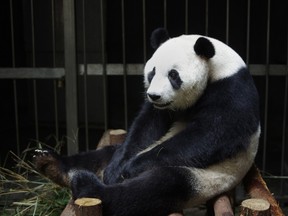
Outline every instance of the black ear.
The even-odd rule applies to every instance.
[[[213,45],[210,40],[206,39],[208,38],[201,37],[199,38],[198,38],[194,46],[194,49],[197,55],[204,57],[208,59],[213,57],[215,54],[215,50]]]
[[[170,38],[167,30],[163,28],[158,28],[154,30],[151,35],[150,41],[152,48],[156,50],[159,46]]]

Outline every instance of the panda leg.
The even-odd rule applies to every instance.
[[[105,185],[100,182],[94,174],[86,171],[73,171],[69,173],[71,181],[71,187],[74,199],[82,197],[95,197],[101,199],[103,203],[103,215],[108,216],[116,215],[119,216],[148,216],[166,216],[174,212],[181,212],[191,197],[195,192],[192,187],[193,180],[191,174],[188,169],[176,167],[159,167],[143,173],[137,177],[130,179],[128,179],[121,183],[112,185]]]
[[[108,146],[98,150],[77,154],[70,156],[61,156],[54,152],[49,150],[42,150],[38,149],[34,151],[33,162],[36,169],[50,179],[59,185],[69,187],[69,181],[67,173],[71,170],[75,170],[80,169],[88,170],[97,174],[108,164],[117,148],[116,144],[115,146]]]

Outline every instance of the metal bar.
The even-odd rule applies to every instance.
[[[229,20],[230,12],[230,1],[228,0],[226,0],[226,44],[229,44],[229,22],[230,18]]]
[[[20,68],[0,68],[0,79],[62,79],[65,75],[65,68]],[[87,75],[103,75],[104,71],[108,76],[119,75],[123,75],[123,64],[110,64],[104,63],[106,64],[100,63],[102,64],[87,64]],[[287,72],[287,66],[283,64],[284,65],[277,64],[273,64],[268,67],[269,76],[286,76]],[[126,67],[127,75],[143,75],[144,64],[127,64],[126,62]],[[250,73],[254,76],[266,76],[266,65],[260,64],[249,64]],[[80,64],[79,67],[79,75],[84,75],[84,65]]]
[[[33,92],[34,108],[35,124],[35,130],[36,140],[39,141],[39,131],[38,116],[38,105],[37,90],[37,84],[36,80],[33,80]]]
[[[56,66],[56,45],[55,26],[55,3],[54,1],[56,0],[51,0],[51,17],[52,35],[52,67],[55,68]],[[54,115],[55,127],[55,134],[57,142],[59,141],[59,128],[58,121],[59,123],[58,112],[58,104],[57,85],[57,80],[53,80],[53,91],[54,105],[54,109],[55,117]]]
[[[251,4],[250,0],[248,0],[247,3],[247,25],[246,32],[247,30],[246,35],[246,64],[249,65],[250,59],[249,60],[250,56],[250,25],[251,11],[250,13],[251,9]]]
[[[167,0],[164,0],[164,4],[163,8],[164,12],[163,10],[164,14],[164,18],[163,16],[164,24],[164,28],[167,29]]]
[[[188,34],[189,23],[188,19],[189,21],[189,13],[188,6],[189,8],[188,0],[185,0],[185,34]]]
[[[64,68],[20,68],[16,67],[18,68],[0,68],[0,79],[60,79],[64,77],[65,76],[65,72]]]
[[[58,98],[57,89],[58,87],[57,80],[53,80],[53,88],[54,104],[54,109],[55,117],[54,115],[55,127],[55,135],[57,142],[58,142],[60,138],[59,135],[59,126],[58,121],[59,123],[58,110]]]
[[[209,22],[209,0],[206,0],[205,16],[205,35],[208,36],[208,32],[209,28],[208,30]]]
[[[30,0],[31,12],[31,34],[32,50],[32,67],[35,67],[36,65],[35,50],[35,37],[34,22],[34,1],[32,0]]]
[[[15,68],[15,46],[14,39],[15,41],[14,34],[14,23],[13,8],[13,4],[12,0],[10,0],[10,18],[11,34],[11,50],[12,56],[11,54],[12,60],[12,67]]]
[[[117,75],[123,75],[124,71],[123,70],[123,64],[106,64],[105,67],[106,74],[110,76]],[[269,76],[286,76],[286,72],[287,70],[286,65],[274,64],[273,64],[269,66]],[[127,75],[143,75],[144,64],[130,64],[126,63],[126,67]],[[266,72],[266,65],[262,64],[251,64],[247,66],[249,66],[250,72],[253,76],[265,76]],[[102,64],[87,64],[87,74],[90,75],[102,75],[104,70]],[[84,75],[84,65],[80,64],[79,67],[79,75]],[[0,79],[1,77],[1,73],[0,74]],[[0,71],[1,72],[1,68]]]
[[[17,82],[14,78],[13,83],[14,101],[15,122],[16,144],[16,151],[17,155],[20,155],[20,148],[19,129],[19,121],[18,108],[17,89]],[[12,0],[10,0],[10,17],[11,35],[11,48],[12,66],[14,69],[16,65],[15,56],[15,50],[14,25],[13,7],[13,3]]]
[[[75,9],[74,0],[64,0],[63,3],[64,27],[64,42],[65,64],[65,72],[66,72],[65,76],[66,80],[65,84],[66,108],[67,139],[68,147],[67,145],[68,155],[70,155],[79,152],[78,141],[78,121],[77,92],[77,78],[76,55],[76,42],[75,19]]]
[[[33,93],[34,109],[34,113],[35,123],[34,121],[35,127],[35,137],[38,142],[39,140],[39,132],[38,115],[38,108],[37,91],[37,85],[36,80],[33,80]],[[32,67],[35,68],[36,66],[35,48],[35,37],[34,20],[34,1],[32,0],[30,1],[31,11],[31,31],[32,49]]]
[[[103,70],[101,73],[101,74],[103,78],[103,96],[104,102],[103,100],[104,118],[104,126],[105,132],[108,128],[108,104],[107,85],[107,69],[106,64],[107,66],[106,59],[106,49],[105,42],[106,44],[105,35],[105,22],[104,5],[103,0],[100,0],[100,9],[101,33],[101,50],[102,62],[101,66],[103,66]]]
[[[288,173],[285,173],[285,159],[286,159],[285,155],[287,154],[286,152],[287,150],[285,146],[286,146],[287,139],[286,134],[287,126],[287,117],[288,99],[288,35],[287,38],[287,51],[286,68],[285,87],[284,97],[283,116],[282,133],[282,137],[281,156],[281,176],[288,175]],[[285,190],[284,183],[285,182],[281,180],[280,190],[283,196],[286,193],[284,192],[288,193]],[[287,31],[288,33],[288,28]]]
[[[88,96],[87,87],[87,67],[86,48],[86,19],[85,14],[86,16],[85,7],[86,7],[85,0],[82,0],[82,14],[83,18],[82,23],[82,28],[83,46],[83,56],[84,74],[83,80],[84,92],[84,106],[85,130],[85,144],[86,152],[89,148],[89,139],[88,120],[88,103],[87,94]]]
[[[283,116],[282,133],[282,139],[281,156],[281,174],[282,176],[286,174],[285,171],[285,163],[286,147],[285,149],[287,139],[286,134],[287,127],[286,129],[287,121],[287,116],[288,98],[288,69],[287,70],[287,74],[285,80],[285,88],[284,99]],[[286,67],[288,68],[288,66]],[[281,191],[283,191],[282,189]]]
[[[16,136],[16,149],[17,155],[20,155],[20,146],[19,129],[19,121],[18,106],[17,89],[17,85],[16,80],[13,80],[13,84],[14,98],[14,104],[15,120]]]
[[[55,7],[55,3],[54,1],[56,0],[51,0],[51,18],[52,34],[52,65],[55,69],[56,65],[56,44],[55,27],[55,11],[54,13]]]
[[[143,22],[143,62],[144,64],[147,60],[147,44],[146,39],[147,41],[146,34],[146,1],[144,0],[142,0],[142,14],[143,18],[142,16]]]
[[[127,131],[128,125],[128,108],[127,91],[127,77],[126,60],[126,46],[125,29],[125,7],[124,0],[121,0],[121,11],[122,31],[122,54],[123,72],[123,79],[124,97],[124,116],[125,128]]]
[[[268,98],[269,88],[269,60],[270,42],[270,0],[268,0],[267,13],[267,23],[266,42],[266,59],[265,82],[265,100],[264,127],[264,133],[263,152],[262,165],[262,169],[265,173],[266,169],[266,165],[267,139],[267,133],[268,115],[268,104],[269,96]]]

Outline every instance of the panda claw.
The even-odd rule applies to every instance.
[[[34,152],[33,158],[37,157],[48,156],[50,153],[48,150],[36,149]]]

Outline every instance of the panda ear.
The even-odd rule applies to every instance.
[[[167,30],[163,28],[158,28],[154,30],[151,35],[150,41],[152,48],[156,50],[159,46],[170,38]]]
[[[211,41],[204,37],[199,37],[196,42],[194,46],[194,49],[197,55],[204,57],[208,59],[212,58],[215,54],[215,50],[213,45]]]

